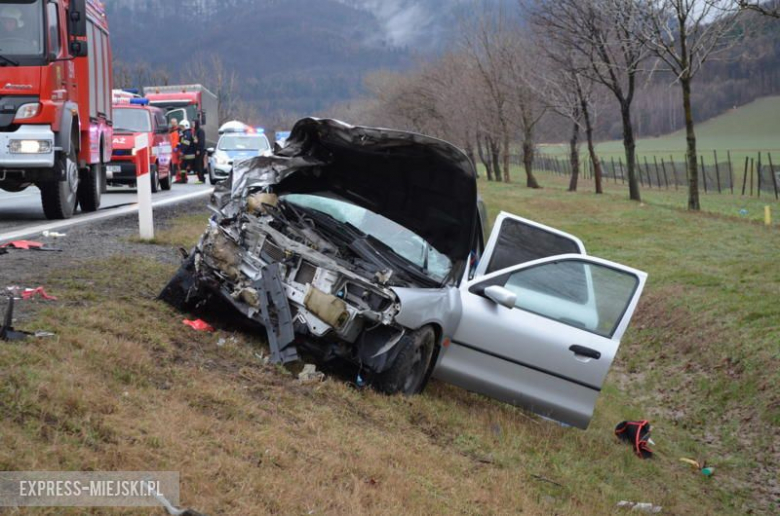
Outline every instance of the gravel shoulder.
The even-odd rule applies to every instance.
[[[180,263],[181,257],[175,248],[169,245],[160,245],[152,243],[142,243],[134,240],[138,235],[137,213],[104,221],[72,227],[65,232],[66,237],[56,238],[39,236],[27,238],[59,251],[12,250],[0,256],[0,291],[12,286],[28,288],[45,287],[44,280],[61,269],[85,266],[90,262],[115,256],[136,256],[148,258],[175,267]],[[196,200],[155,209],[155,222],[156,232],[165,231],[175,219],[203,213],[204,228],[208,217],[205,199]],[[20,326],[34,311],[37,303],[18,303],[15,310],[15,325]]]

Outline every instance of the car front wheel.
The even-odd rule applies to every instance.
[[[401,348],[395,360],[388,370],[378,375],[373,383],[375,389],[386,394],[395,395],[395,394],[412,395],[419,394],[423,389],[427,379],[427,375],[433,355],[435,343],[435,333],[432,327],[426,326],[404,336],[398,344]]]

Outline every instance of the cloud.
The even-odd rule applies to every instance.
[[[375,16],[385,31],[384,38],[391,45],[400,47],[413,46],[429,47],[438,44],[443,29],[441,22],[444,18],[439,11],[443,5],[455,4],[459,0],[451,0],[443,2],[435,0],[341,0],[345,3],[367,10]]]

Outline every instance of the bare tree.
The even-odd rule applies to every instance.
[[[114,86],[121,89],[130,88],[136,88],[140,89],[145,86],[160,85],[167,85],[170,81],[170,76],[167,70],[159,68],[152,68],[148,63],[126,63],[122,61],[115,60],[113,64],[114,82]]]
[[[514,93],[512,103],[510,107],[522,138],[522,154],[523,164],[526,174],[526,186],[530,188],[540,188],[533,171],[533,167],[535,156],[535,144],[536,128],[549,109],[544,92],[547,83],[539,78],[534,72],[545,65],[542,58],[543,54],[526,34],[516,30],[506,38],[506,47],[501,49],[504,59],[504,65],[509,72],[510,90]]]
[[[462,24],[465,51],[473,61],[490,100],[489,111],[496,120],[500,131],[500,152],[502,156],[501,164],[493,158],[493,173],[499,175],[499,169],[503,168],[503,182],[511,182],[510,159],[512,135],[512,122],[510,112],[513,94],[511,86],[510,71],[506,66],[509,50],[512,46],[511,29],[502,10],[494,11],[485,6],[480,15],[466,20]],[[491,153],[495,158],[495,152],[491,144]],[[527,179],[530,187],[532,184],[532,177]],[[532,187],[539,187],[535,183]]]
[[[537,38],[547,58],[545,65],[538,68],[537,74],[545,85],[543,92],[552,111],[572,122],[572,131],[569,143],[570,147],[570,157],[572,172],[570,180],[569,191],[577,191],[580,168],[579,149],[580,132],[584,129],[586,137],[589,156],[594,173],[595,190],[597,194],[603,193],[601,164],[595,149],[594,137],[593,114],[594,109],[593,102],[595,84],[581,73],[583,63],[577,61],[570,50],[563,48],[548,40],[544,32],[537,32]]]
[[[648,55],[648,49],[636,34],[645,12],[635,0],[525,0],[534,25],[549,31],[549,36],[561,46],[570,50],[577,60],[581,60],[586,65],[579,71],[589,79],[606,87],[613,95],[619,104],[623,131],[623,140],[626,156],[630,199],[640,201],[641,197],[636,169],[636,144],[632,118],[632,104],[636,94],[641,65]]]
[[[700,210],[697,149],[691,95],[693,80],[706,61],[715,54],[728,49],[736,40],[734,27],[738,19],[735,12],[729,10],[733,0],[646,0],[647,14],[642,19],[646,22],[636,34],[661,61],[662,67],[674,74],[681,87],[685,122],[687,149],[688,209]]]
[[[253,113],[247,113],[248,104],[240,99],[240,94],[239,90],[240,84],[238,73],[233,70],[228,70],[219,55],[214,54],[208,55],[196,58],[186,64],[181,78],[187,82],[203,84],[216,95],[219,101],[219,123],[239,118],[245,120]]]
[[[777,0],[761,1],[740,0],[736,0],[736,6],[743,11],[751,11],[759,13],[759,14],[775,18],[780,19],[780,4]]]

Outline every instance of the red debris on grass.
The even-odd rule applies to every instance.
[[[182,323],[192,328],[197,331],[206,332],[212,332],[216,331],[214,328],[204,321],[199,319],[197,320],[191,320],[185,319]]]
[[[48,294],[43,287],[38,287],[34,289],[25,289],[21,294],[23,300],[28,300],[34,297],[39,296],[45,300],[50,301],[56,301],[57,298]]]
[[[39,249],[44,247],[44,244],[38,242],[25,240],[19,240],[0,245],[0,248],[12,248],[20,250],[24,250]]]

